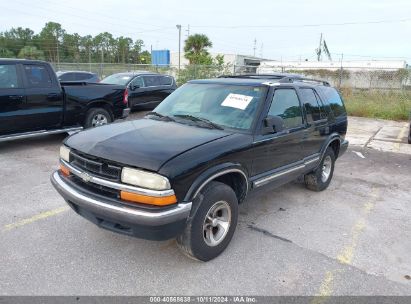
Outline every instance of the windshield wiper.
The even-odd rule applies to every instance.
[[[195,122],[201,122],[206,124],[211,127],[215,129],[223,130],[224,128],[221,126],[217,124],[216,124],[209,120],[205,118],[193,116],[194,115],[184,114],[177,114],[172,116],[181,118],[185,119],[188,119]]]
[[[155,116],[167,121],[174,121],[174,119],[172,117],[158,113],[158,112],[151,111],[146,114],[146,116],[149,115]]]

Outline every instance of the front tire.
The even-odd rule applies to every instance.
[[[232,188],[220,182],[212,181],[199,194],[200,204],[193,216],[188,221],[185,231],[177,239],[177,243],[184,254],[194,259],[204,261],[208,261],[220,255],[227,247],[236,229],[238,217],[238,200]]]
[[[326,189],[329,185],[332,179],[334,170],[335,162],[335,154],[332,148],[328,147],[324,154],[320,164],[317,169],[308,174],[304,175],[305,187],[313,191],[322,191]]]
[[[86,128],[90,128],[100,126],[111,123],[112,120],[110,114],[106,109],[102,108],[93,108],[89,109],[86,115],[84,127]]]

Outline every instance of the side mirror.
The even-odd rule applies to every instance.
[[[130,85],[130,90],[133,91],[139,88],[139,85],[135,84],[134,85]]]
[[[263,130],[263,134],[269,134],[278,133],[284,130],[284,119],[279,116],[272,116],[270,115],[266,117],[263,122],[264,123]]]

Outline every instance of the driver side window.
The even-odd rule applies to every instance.
[[[273,99],[269,110],[268,115],[275,116],[280,116],[284,121],[284,125],[286,129],[291,129],[300,126],[303,122],[302,117],[302,113],[300,103],[297,95],[295,89],[276,89],[274,93]]]
[[[144,87],[144,82],[142,78],[143,77],[137,77],[133,79],[131,83],[131,86],[136,86],[140,88]]]

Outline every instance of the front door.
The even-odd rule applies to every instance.
[[[25,130],[24,103],[25,105],[25,92],[22,81],[18,74],[19,65],[15,64],[0,64],[0,136],[8,134],[21,132]]]
[[[290,166],[297,166],[298,162],[302,160],[303,156],[301,148],[301,144],[303,137],[303,132],[304,128],[302,110],[296,91],[292,88],[275,89],[270,107],[267,114],[273,116],[279,116],[283,118],[285,129],[281,132],[255,136],[254,146],[253,176],[269,174],[277,170],[281,170]]]

